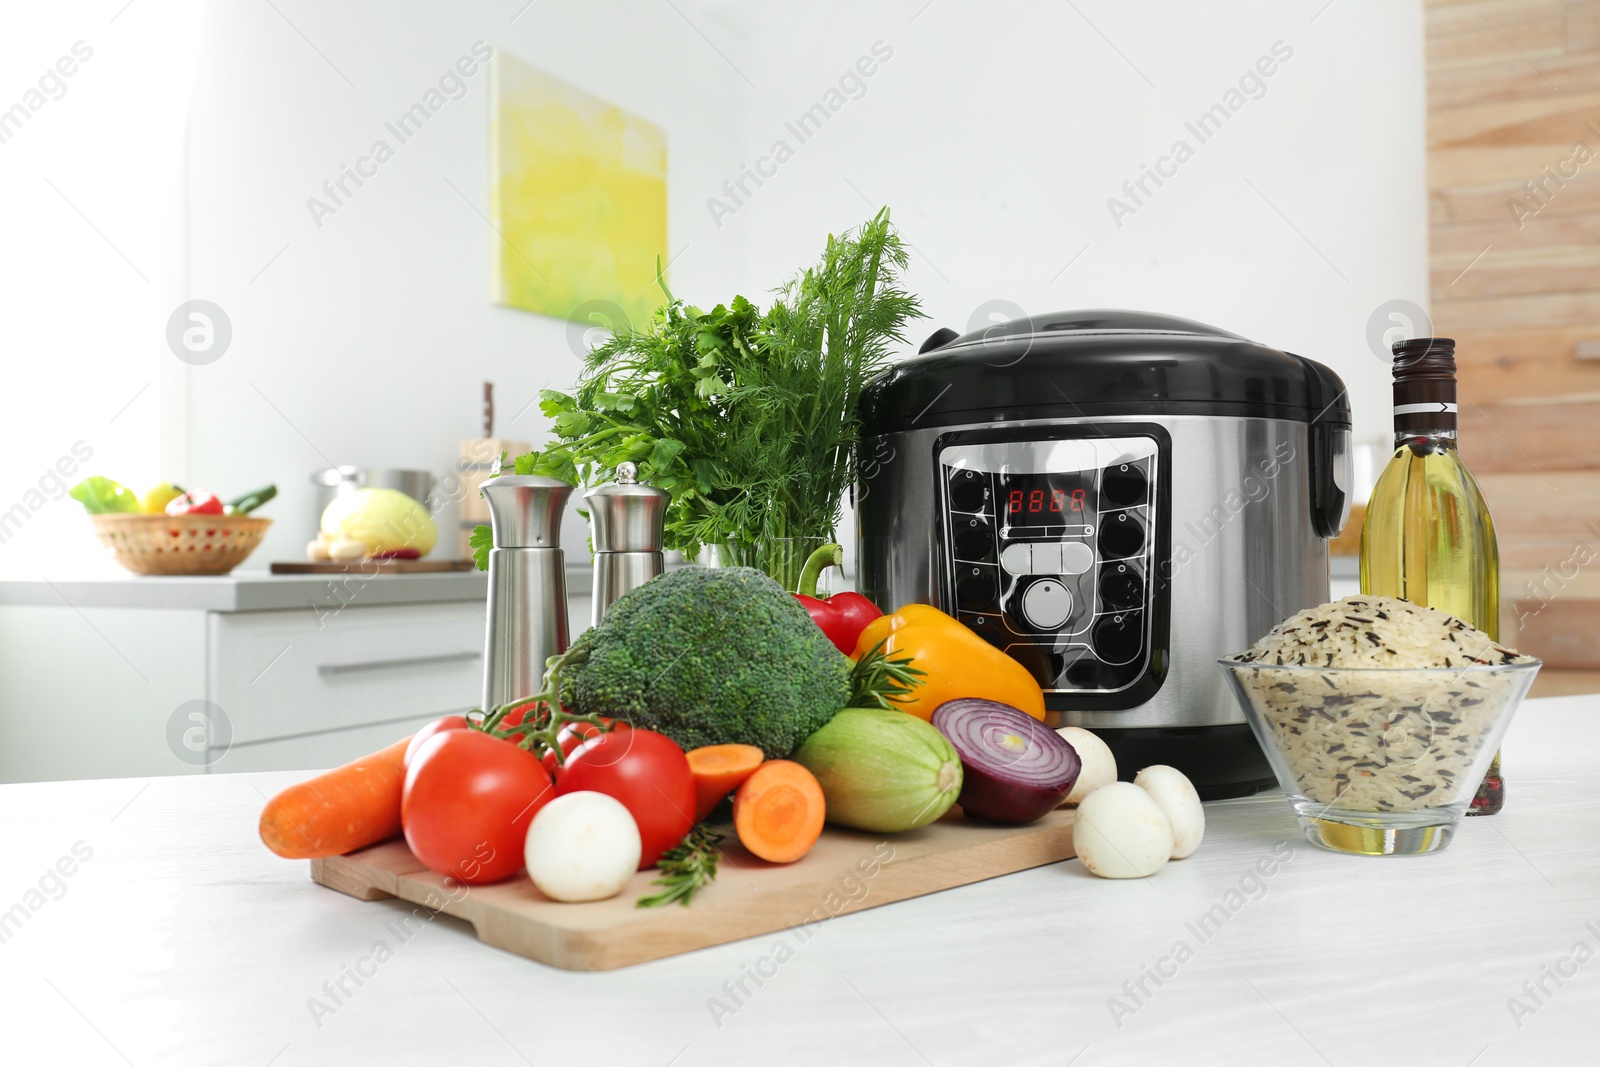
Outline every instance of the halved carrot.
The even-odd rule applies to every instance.
[[[321,858],[340,855],[401,834],[401,803],[405,772],[403,759],[410,737],[386,748],[282,791],[268,802],[258,825],[261,839],[274,853],[289,859]]]
[[[788,863],[802,858],[820,837],[825,817],[824,794],[816,778],[803,765],[787,760],[774,760],[763,763],[738,789],[733,806],[735,828],[741,844],[754,855],[769,862]]]
[[[720,744],[693,749],[686,754],[694,780],[697,803],[695,822],[705,819],[727,795],[739,787],[764,762],[764,755],[759,747],[743,744]]]

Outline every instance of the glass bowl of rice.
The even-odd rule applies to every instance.
[[[1289,618],[1241,655],[1219,660],[1246,717],[1310,841],[1333,851],[1369,855],[1409,855],[1438,851],[1450,842],[1541,662],[1496,644],[1488,635],[1439,610],[1385,597],[1355,596],[1305,611]]]

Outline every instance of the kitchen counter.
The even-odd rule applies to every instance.
[[[124,576],[95,579],[40,579],[0,580],[0,606],[60,606],[192,610],[227,613],[251,611],[301,609],[313,604],[334,607],[354,599],[358,591],[362,606],[482,600],[487,594],[487,574],[474,570],[457,572],[371,575],[276,575],[262,571],[237,571],[227,576]],[[589,568],[576,568],[581,589],[587,589]]]
[[[306,863],[278,860],[257,843],[254,825],[265,796],[302,776],[287,772],[1,786],[0,909],[12,907],[0,951],[7,1059],[18,1063],[361,1064],[668,1064],[1093,1065],[1123,1063],[1502,1065],[1593,1062],[1593,1021],[1600,999],[1600,852],[1589,824],[1600,801],[1600,696],[1534,700],[1522,709],[1505,746],[1510,805],[1499,817],[1469,820],[1446,853],[1411,859],[1366,859],[1323,853],[1304,841],[1279,794],[1209,804],[1207,840],[1196,855],[1140,882],[1096,881],[1075,860],[832,920],[781,964],[772,960],[776,934],[604,974],[567,974],[479,944],[466,925],[440,915],[401,943],[389,925],[410,906],[359,902],[311,883]],[[350,994],[335,1006],[324,984],[343,980]],[[737,1003],[728,991],[742,978],[750,994]],[[371,961],[380,940],[393,954]]]

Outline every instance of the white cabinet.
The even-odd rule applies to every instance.
[[[320,617],[304,610],[209,615],[208,696],[228,717],[234,747],[475,708],[481,696],[485,622],[481,605],[466,602],[347,609]]]
[[[261,770],[303,770],[333,767],[398,740],[433,718],[474,708],[481,698],[487,585],[483,574],[455,573],[369,578],[353,589],[320,576],[237,575],[224,578],[158,578],[49,582],[0,582],[0,783]],[[591,603],[587,570],[568,574],[570,635],[588,628]]]
[[[106,607],[0,605],[0,782],[323,768],[337,765],[397,740],[432,718],[473,708],[481,698],[484,616],[481,602],[452,602],[351,607],[321,616],[306,609],[232,612]]]

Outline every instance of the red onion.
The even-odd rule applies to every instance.
[[[1006,823],[1033,822],[1061,804],[1074,786],[1082,765],[1070,743],[1044,724],[1012,706],[992,700],[965,698],[942,703],[933,713],[931,723],[951,741],[963,763],[964,779],[958,802],[966,815]]]

